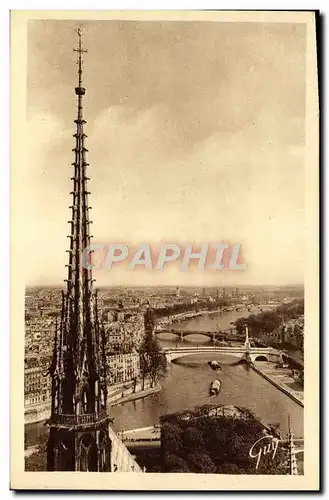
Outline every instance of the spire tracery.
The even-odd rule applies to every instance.
[[[78,38],[78,47],[72,50],[77,53],[78,79],[75,95],[77,96],[77,117],[74,121],[75,125],[72,172],[71,180],[73,187],[71,192],[72,202],[70,206],[71,218],[68,222],[70,230],[68,237],[69,247],[67,251],[68,256],[66,285],[66,289],[62,296],[62,306],[60,326],[55,336],[53,360],[51,368],[52,384],[52,410],[49,422],[50,428],[47,465],[48,470],[81,470],[81,439],[88,436],[97,442],[99,433],[106,431],[109,419],[107,412],[106,362],[104,346],[102,344],[105,340],[98,321],[97,300],[94,290],[91,266],[87,269],[83,264],[83,252],[89,247],[91,238],[89,212],[91,208],[88,204],[88,181],[87,168],[89,164],[86,157],[87,150],[85,142],[87,136],[83,128],[87,123],[83,116],[83,97],[86,93],[82,80],[83,55],[88,52],[82,46],[82,31],[79,27],[76,31]],[[96,453],[93,458],[92,470],[100,470],[98,454]],[[61,441],[68,443],[66,451],[58,452],[57,443]],[[107,468],[103,469],[110,470],[110,460],[107,456]],[[60,463],[55,462],[59,455]]]

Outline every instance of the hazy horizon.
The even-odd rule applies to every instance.
[[[123,288],[127,289],[138,288],[136,289],[145,288],[169,288],[176,289],[177,287],[181,290],[189,288],[196,288],[203,289],[201,288],[221,289],[225,288],[227,290],[239,288],[240,290],[247,289],[257,288],[268,289],[274,288],[275,289],[282,288],[286,289],[295,288],[304,288],[304,284],[299,283],[293,284],[277,284],[257,285],[245,284],[241,285],[237,284],[232,284],[222,287],[223,286],[209,285],[202,286],[194,285],[128,285],[103,285],[97,286],[97,282],[94,286],[95,289],[101,288],[105,289],[114,288]],[[61,284],[37,285],[26,285],[25,289],[32,288],[66,288],[66,283]]]

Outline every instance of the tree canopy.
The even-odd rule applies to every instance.
[[[140,361],[140,369],[143,380],[148,377],[153,387],[164,374],[166,370],[166,359],[159,342],[153,334],[154,326],[154,316],[152,310],[148,310],[145,314],[144,318],[145,330],[144,337],[139,349]]]
[[[265,437],[264,426],[248,411],[240,412],[240,416],[210,416],[207,408],[161,417],[161,444],[163,456],[164,472],[220,473],[225,474],[282,474],[286,473],[282,465],[285,455],[285,451],[279,447],[274,455],[274,450],[266,454],[262,454],[257,468],[257,457],[250,457],[249,452],[254,443],[261,438],[264,438],[256,448],[255,455],[266,446],[272,446],[271,437]]]

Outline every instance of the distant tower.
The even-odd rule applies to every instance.
[[[82,266],[83,251],[89,246],[91,241],[87,181],[89,180],[86,173],[87,168],[84,126],[86,122],[83,118],[83,98],[85,90],[82,85],[82,54],[86,52],[82,47],[81,31],[77,29],[78,37],[77,59],[78,69],[78,84],[74,91],[77,97],[77,112],[74,154],[73,171],[73,185],[70,227],[71,231],[68,237],[70,241],[68,271],[68,277],[66,281],[66,290],[62,295],[61,320],[59,328],[55,333],[53,357],[50,373],[52,381],[51,417],[48,423],[50,427],[47,454],[47,471],[102,471],[106,472],[111,470],[111,443],[108,432],[109,418],[107,411],[107,392],[104,330],[99,321],[98,312],[97,295],[93,289],[92,271]]]
[[[179,298],[180,298],[180,290],[178,286],[176,288],[176,297]]]
[[[155,317],[152,309],[149,304],[148,304],[146,309],[144,313],[144,332],[146,337],[150,337],[154,336],[155,324]]]
[[[250,347],[249,334],[248,326],[246,324],[245,331],[245,342],[244,344],[247,349],[251,348]]]
[[[295,447],[293,439],[294,436],[292,430],[290,421],[290,417],[288,417],[288,425],[289,429],[288,434],[288,454],[289,474],[292,475],[298,475],[298,467],[296,458]]]

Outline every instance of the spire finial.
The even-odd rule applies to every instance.
[[[72,51],[77,52],[78,56],[77,55],[78,75],[78,86],[75,90],[77,95],[84,95],[85,92],[82,92],[82,80],[82,69],[83,61],[82,56],[83,54],[89,52],[85,49],[83,49],[83,41],[82,39],[83,35],[82,26],[82,22],[79,27],[75,29],[76,34],[77,32],[78,38],[78,47]]]
[[[75,29],[76,34],[77,32],[78,38],[78,48],[74,50],[80,53],[87,52],[87,50],[84,50],[82,47],[83,28],[83,26],[82,21],[79,26]]]

